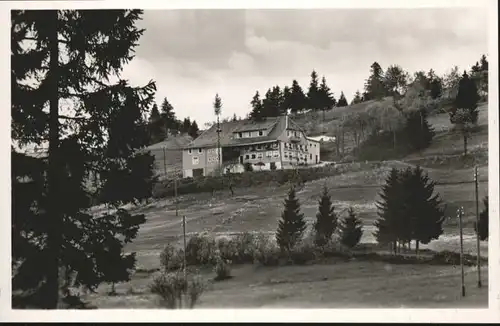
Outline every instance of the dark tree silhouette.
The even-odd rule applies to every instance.
[[[276,240],[281,249],[289,253],[301,239],[306,228],[306,223],[303,215],[300,211],[300,205],[296,197],[295,189],[292,185],[288,193],[288,198],[285,199],[284,210],[278,223],[278,228],[276,232]]]
[[[479,216],[479,225],[475,224],[474,228],[476,233],[479,233],[479,237],[481,241],[484,241],[488,239],[489,235],[489,198],[487,195],[483,200],[484,207]]]
[[[139,10],[12,10],[11,17],[12,140],[20,147],[35,144],[49,144],[46,157],[30,158],[12,148],[12,196],[13,200],[12,231],[13,293],[21,289],[23,299],[14,301],[20,305],[30,301],[29,306],[51,309],[55,309],[60,301],[59,281],[61,267],[70,273],[77,273],[75,283],[93,290],[101,283],[125,280],[124,272],[134,267],[134,255],[122,253],[124,244],[133,240],[139,227],[145,220],[144,215],[134,215],[119,207],[119,203],[133,202],[145,196],[145,185],[125,193],[124,198],[115,198],[107,202],[110,212],[106,217],[95,218],[90,211],[92,194],[102,192],[103,187],[125,171],[131,171],[130,183],[141,179],[137,174],[150,175],[146,172],[130,169],[138,160],[146,170],[150,154],[140,152],[148,143],[147,127],[143,116],[153,104],[155,85],[153,81],[142,87],[132,87],[124,80],[119,79],[114,83],[110,82],[133,57],[133,51],[143,31],[134,26],[143,13]],[[89,188],[88,182],[91,175],[99,176],[100,181]],[[67,113],[60,111],[63,102],[72,104]],[[126,188],[134,188],[135,184],[127,183]],[[111,262],[117,265],[110,269]]]
[[[339,107],[343,107],[348,106],[348,103],[343,92],[342,91],[338,101],[337,106]]]
[[[295,113],[299,112],[303,110],[307,107],[307,99],[301,87],[298,83],[297,80],[293,80],[291,89],[290,100],[291,107],[290,108],[293,113]]]
[[[314,225],[315,235],[315,244],[318,246],[322,246],[326,244],[331,238],[337,227],[337,217],[334,211],[334,207],[331,201],[331,198],[328,192],[328,188],[324,186],[322,194],[318,204],[318,212],[316,215],[316,220]]]
[[[360,241],[363,233],[362,226],[362,222],[356,215],[353,208],[351,206],[348,211],[348,216],[343,219],[339,226],[339,231],[340,235],[341,243],[349,248],[355,247]]]
[[[259,92],[257,90],[256,92],[250,103],[252,107],[252,110],[250,114],[251,119],[256,120],[254,121],[259,121],[263,120],[264,116],[263,107],[262,101],[261,101]]]

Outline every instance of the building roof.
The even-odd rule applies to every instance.
[[[153,144],[145,148],[147,150],[155,150],[165,148],[169,150],[181,149],[188,145],[194,139],[190,136],[185,134],[182,135],[170,136],[166,139],[158,143]]]
[[[266,118],[264,121],[239,120],[220,123],[221,134],[220,132],[220,141],[221,147],[225,147],[246,145],[276,141],[280,135],[282,130],[278,126],[282,121],[284,130],[284,124],[285,116],[281,116],[279,117]],[[213,147],[217,146],[217,125],[215,124],[183,148],[200,148]],[[245,131],[260,130],[264,129],[267,130],[271,129],[267,136],[251,138],[236,138],[234,133]]]

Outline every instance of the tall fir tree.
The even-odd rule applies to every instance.
[[[279,86],[274,86],[266,92],[265,97],[263,100],[263,117],[277,117],[281,114],[282,100],[282,95],[281,90]]]
[[[348,103],[343,92],[342,91],[338,101],[337,106],[339,107],[343,107],[348,106]]]
[[[165,97],[161,105],[161,111],[160,115],[163,122],[164,127],[166,134],[167,137],[169,133],[172,134],[176,134],[181,130],[178,130],[179,125],[178,125],[176,116],[173,107],[166,97]]]
[[[290,252],[301,240],[306,229],[306,222],[303,215],[300,211],[300,205],[296,195],[295,189],[292,185],[288,193],[288,197],[285,199],[284,210],[281,215],[281,218],[278,223],[278,227],[276,233],[276,239],[279,246],[283,251]]]
[[[153,106],[149,120],[149,135],[150,139],[149,143],[152,144],[157,143],[161,141],[165,138],[165,127],[160,115],[160,113],[158,109],[158,107],[155,102]]]
[[[428,85],[428,90],[432,99],[436,99],[442,96],[443,90],[443,82],[441,78],[435,74],[435,73],[431,68],[427,75]]]
[[[464,147],[464,155],[467,155],[467,142],[473,128],[476,124],[478,119],[478,110],[477,105],[479,100],[479,96],[475,82],[469,78],[468,74],[464,71],[462,78],[459,83],[458,89],[458,93],[455,99],[454,104],[455,109],[450,112],[450,121],[457,126],[462,134]]]
[[[400,184],[400,176],[399,172],[396,168],[392,168],[388,176],[380,194],[379,193],[380,200],[376,202],[376,204],[378,211],[378,217],[374,224],[377,230],[375,231],[374,235],[378,243],[385,244],[391,244],[394,251],[396,253],[397,242],[401,239],[400,235],[404,224],[402,220],[403,204],[401,200],[403,195]]]
[[[335,212],[335,208],[331,202],[331,198],[329,194],[328,189],[325,184],[323,190],[322,195],[318,203],[318,212],[316,215],[316,220],[314,225],[315,235],[315,244],[320,247],[328,243],[330,240],[337,227],[337,216]]]
[[[361,94],[359,90],[358,89],[355,93],[355,94],[351,102],[351,105],[358,104],[364,101],[363,100],[363,99]]]
[[[199,133],[199,128],[197,122],[194,120],[193,120],[187,132],[193,139],[197,138]]]
[[[489,235],[489,198],[487,195],[484,199],[483,197],[483,203],[484,207],[479,216],[479,222],[477,225],[475,222],[474,228],[475,232],[479,234],[480,241],[484,241],[488,239]]]
[[[250,103],[252,107],[252,110],[250,114],[251,119],[255,120],[256,121],[260,121],[264,119],[264,112],[262,100],[260,99],[260,95],[258,91],[256,91],[256,92]]]
[[[317,71],[313,70],[310,76],[311,80],[309,86],[307,94],[308,109],[310,109],[314,111],[317,111],[322,109],[321,97],[319,91],[319,84]]]
[[[149,120],[150,123],[153,123],[161,119],[157,104],[155,103],[152,108]]]
[[[410,230],[411,236],[404,240],[416,240],[415,250],[418,255],[420,244],[428,244],[431,240],[438,239],[443,232],[442,224],[444,220],[444,211],[441,198],[438,193],[434,193],[435,184],[421,168],[418,166],[414,168],[409,168],[403,173],[403,177],[401,181],[401,191],[404,195],[403,201],[404,203],[404,215]]]
[[[280,112],[283,114],[287,113],[292,107],[291,96],[291,88],[287,86],[286,85],[283,89],[281,96],[282,97],[281,102]]]
[[[348,216],[343,219],[339,225],[339,229],[340,239],[341,243],[349,248],[353,248],[360,242],[363,232],[363,227],[362,222],[356,215],[354,210],[351,206],[348,210]]]
[[[321,104],[321,110],[326,111],[330,110],[336,105],[336,101],[329,87],[326,82],[326,78],[323,76],[321,80],[321,83],[318,92],[319,101]]]
[[[406,112],[406,120],[404,128],[404,133],[406,144],[413,150],[419,151],[429,147],[435,134],[434,130],[429,123],[427,117],[427,112],[424,108],[419,110],[414,110]]]
[[[363,96],[365,100],[380,99],[384,97],[387,93],[384,82],[384,73],[380,65],[375,61],[370,68],[370,75],[366,82],[365,87],[365,92],[364,96]]]
[[[30,158],[12,148],[12,196],[13,200],[12,221],[12,261],[15,266],[12,277],[13,293],[22,290],[23,300],[14,300],[18,305],[29,300],[32,307],[55,309],[60,301],[60,271],[62,267],[69,273],[76,273],[75,283],[93,290],[103,282],[121,281],[135,263],[134,254],[123,254],[123,246],[135,238],[139,227],[145,220],[144,215],[135,215],[119,207],[123,203],[134,202],[144,196],[144,187],[138,187],[134,194],[134,183],[142,179],[136,174],[151,175],[145,168],[151,155],[141,150],[147,145],[148,138],[144,114],[153,103],[155,85],[152,81],[143,87],[133,87],[118,77],[122,67],[133,59],[133,52],[144,30],[136,28],[136,22],[141,19],[142,10],[12,10],[11,15],[11,71],[12,93],[11,120],[12,140],[20,147],[33,144],[48,144],[47,157]],[[119,195],[105,203],[111,209],[105,218],[95,218],[90,210],[92,193],[101,193],[104,185],[109,185],[124,171],[131,171],[131,176],[121,183],[128,189],[121,199]],[[86,184],[92,174],[97,175],[102,180],[91,189]],[[60,109],[64,101],[73,105],[64,113]],[[137,163],[143,167],[139,170],[130,168]]]
[[[307,108],[307,100],[306,96],[303,91],[297,80],[293,80],[291,89],[290,100],[291,107],[290,108],[292,113],[297,113]]]

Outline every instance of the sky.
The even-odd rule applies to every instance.
[[[342,90],[350,102],[356,90],[362,91],[372,63],[376,60],[384,69],[395,63],[410,72],[433,69],[440,76],[456,65],[462,70],[470,68],[488,49],[488,12],[483,8],[468,8],[382,9],[258,9],[240,10],[229,9],[191,10],[146,10],[139,24],[145,31],[136,50],[136,57],[125,67],[122,77],[139,86],[153,79],[157,84],[156,102],[160,105],[165,96],[172,105],[178,118],[189,117],[196,120],[199,126],[214,120],[213,103],[216,92],[223,99],[222,117],[230,117],[234,114],[243,117],[251,110],[250,102],[257,89],[262,96],[273,85],[289,86],[295,78],[306,92],[312,70],[316,70],[320,77],[324,75],[337,100]]]

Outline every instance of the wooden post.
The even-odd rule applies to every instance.
[[[186,240],[186,218],[184,214],[182,219],[183,231],[183,238],[184,252],[183,263],[183,267],[184,279],[187,280],[187,273],[186,268],[187,270],[186,255],[186,245],[187,247]]]
[[[463,208],[464,207],[460,207],[458,210],[459,225],[460,233],[460,255],[461,275],[461,281],[462,297],[465,297],[465,289],[464,272],[463,251],[463,231],[462,218],[464,213]]]
[[[480,246],[479,225],[479,205],[478,184],[478,168],[476,164],[474,172],[475,190],[476,212],[476,234],[477,254],[477,258],[478,280],[478,288],[482,288],[481,275],[481,269],[480,265],[481,261],[480,254]]]

